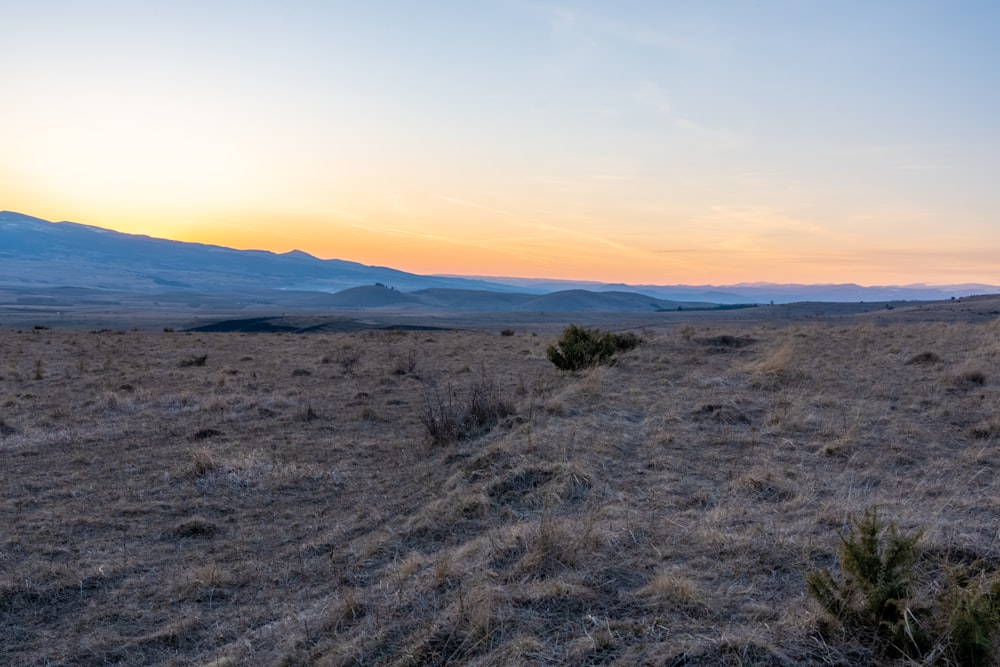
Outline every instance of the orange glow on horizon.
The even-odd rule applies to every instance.
[[[937,284],[990,281],[991,253],[980,251],[977,264],[969,264],[969,248],[955,247],[955,268],[943,267],[925,279],[915,280],[910,268],[916,263],[933,263],[933,255],[915,246],[887,256],[885,251],[866,253],[847,247],[807,248],[733,238],[727,248],[694,240],[674,248],[644,248],[635,243],[566,230],[556,224],[544,225],[538,234],[508,234],[516,225],[484,224],[462,227],[458,217],[439,226],[397,219],[378,224],[367,217],[344,212],[324,217],[298,213],[249,213],[196,217],[167,211],[163,217],[136,218],[127,212],[110,209],[96,218],[71,220],[123,232],[241,249],[266,250],[278,253],[300,250],[322,259],[339,259],[415,273],[575,280],[638,285],[701,284],[721,285],[742,282],[801,283],[855,283],[867,285],[908,284],[918,282]],[[9,208],[57,222],[71,217],[60,206],[32,207],[25,201]],[[995,271],[992,280],[1000,282]]]

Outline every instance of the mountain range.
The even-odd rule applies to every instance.
[[[330,308],[383,308],[404,309],[431,308],[473,311],[624,311],[711,307],[722,304],[786,303],[804,301],[836,302],[930,300],[1000,292],[1000,287],[982,284],[881,286],[744,283],[732,285],[633,285],[525,278],[424,275],[337,259],[320,259],[299,250],[283,253],[229,248],[128,234],[71,222],[53,222],[6,210],[0,213],[0,285],[8,290],[25,291],[69,287],[95,291],[88,296],[96,299],[101,292],[162,294],[227,292],[268,293],[280,290],[295,294],[295,300]]]

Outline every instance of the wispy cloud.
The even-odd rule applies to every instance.
[[[652,81],[642,81],[637,85],[632,93],[633,99],[641,105],[666,116],[671,118],[672,107],[667,90],[659,84]]]
[[[673,126],[694,139],[705,149],[710,150],[728,151],[742,149],[747,143],[739,133],[725,128],[717,128],[709,127],[687,118],[677,117],[673,119]]]
[[[406,229],[369,224],[351,224],[352,227],[366,231],[413,238],[417,238],[447,243],[455,245],[462,245],[462,242],[445,236]]]
[[[641,108],[652,112],[670,127],[694,141],[705,150],[736,150],[744,147],[747,143],[741,134],[728,128],[713,127],[685,116],[677,111],[669,93],[665,87],[653,81],[642,81],[634,87],[630,94],[631,100]]]
[[[326,209],[327,213],[343,219],[346,219],[355,222],[364,222],[364,216],[348,211],[340,209]]]
[[[947,145],[887,144],[855,144],[853,145],[831,147],[825,152],[829,155],[840,158],[857,158],[877,161],[884,166],[905,171],[934,171],[950,169],[961,163],[955,148]]]
[[[551,3],[524,3],[523,9],[548,24],[552,37],[592,47],[601,47],[610,42],[617,42],[660,51],[669,51],[701,59],[716,56],[724,51],[721,42],[715,36],[715,30],[712,23],[685,15],[675,7],[671,7],[671,21],[658,17],[654,3],[650,11],[643,13],[650,20],[644,21],[622,19],[622,13],[612,14],[584,9],[574,5]]]
[[[553,247],[560,247],[565,250],[582,251],[581,246],[592,247],[596,245],[628,256],[649,258],[658,255],[645,248],[640,248],[611,239],[606,236],[563,225],[556,225],[545,221],[560,217],[550,212],[542,212],[521,214],[454,197],[439,195],[440,199],[463,206],[491,212],[509,219],[512,223],[527,227],[536,232],[517,239],[518,245],[544,244],[550,253]],[[482,247],[495,249],[500,245],[508,245],[514,240],[510,234],[482,245]]]

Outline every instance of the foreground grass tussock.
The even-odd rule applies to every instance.
[[[979,605],[1000,563],[1000,477],[1000,326],[936,323],[932,324],[705,327],[643,332],[642,343],[608,364],[562,374],[546,356],[558,337],[451,332],[316,334],[239,334],[0,332],[0,634],[0,664],[439,665],[449,664],[790,665],[908,664],[906,659],[840,627],[809,593],[809,573],[826,569],[829,587],[841,584],[839,534],[848,535],[867,507],[878,506],[904,536],[923,531],[912,545],[915,564],[933,564],[937,585],[950,575],[962,583],[948,601],[915,586],[915,604]],[[454,417],[461,435],[435,438],[431,422]]]

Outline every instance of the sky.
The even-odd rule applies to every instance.
[[[1000,284],[1000,4],[991,1],[863,0],[631,0],[574,2],[518,0],[246,0],[0,1],[0,209],[166,238],[282,252],[293,250],[420,273],[534,277],[644,284],[729,284],[738,282]]]

